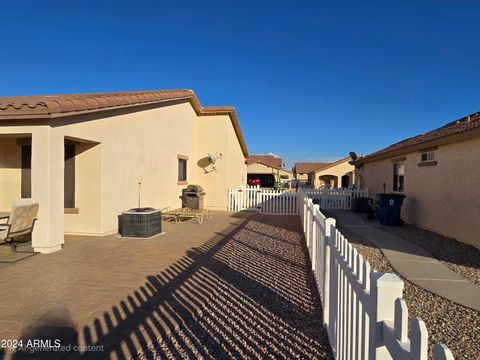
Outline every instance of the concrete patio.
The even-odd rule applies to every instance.
[[[321,311],[306,259],[298,217],[292,217],[295,230],[286,230],[283,219],[274,226],[269,226],[267,234],[244,229],[256,216],[248,212],[234,213],[219,212],[201,226],[194,220],[180,224],[166,223],[163,227],[167,234],[148,240],[123,239],[116,235],[101,238],[91,237],[68,236],[63,251],[52,254],[31,256],[11,262],[6,261],[6,252],[0,270],[2,284],[0,291],[0,339],[20,340],[35,339],[52,340],[59,339],[65,351],[10,351],[0,348],[0,359],[35,358],[61,359],[92,358],[126,359],[145,352],[160,341],[184,328],[183,324],[215,305],[206,305],[219,288],[225,288],[219,274],[229,268],[240,278],[237,284],[230,281],[228,291],[242,297],[242,306],[227,321],[233,321],[248,306],[253,309],[244,314],[244,318],[254,310],[260,313],[251,320],[273,325],[280,333],[265,330],[262,336],[269,338],[272,344],[281,341],[288,345],[278,347],[277,352],[288,354],[329,353],[328,341],[319,322]],[[216,344],[223,351],[215,335],[219,325],[225,333],[225,324],[217,319],[202,344]],[[264,241],[271,241],[296,252],[285,259],[285,250],[278,254],[271,252]],[[257,242],[262,248],[254,249],[243,238],[247,232]],[[265,296],[279,298],[274,302],[259,306]],[[294,237],[294,244],[281,237],[283,231]],[[229,257],[236,252],[241,256],[234,256],[234,265],[229,265]],[[286,265],[292,266],[293,273],[284,271]],[[240,340],[234,347],[242,347],[246,340]],[[235,326],[231,328],[234,334],[242,334]],[[275,314],[279,319],[272,323],[271,314]],[[232,243],[232,239],[240,233],[244,234]],[[196,336],[191,334],[188,341],[194,341]],[[256,288],[257,303],[252,297]],[[255,344],[255,336],[251,335],[251,344]],[[283,312],[290,313],[290,318],[283,316]],[[267,267],[258,273],[258,267]],[[286,328],[280,338],[281,328]],[[213,311],[216,317],[220,316],[217,311]],[[270,261],[259,260],[261,256]],[[251,327],[258,330],[259,324]],[[285,276],[278,277],[283,270]]]
[[[62,344],[101,344],[106,347],[118,340],[114,335],[120,334],[141,318],[146,309],[138,310],[139,301],[148,302],[148,307],[159,307],[159,297],[164,300],[172,294],[179,282],[193,282],[202,288],[206,299],[215,286],[211,283],[205,283],[204,278],[215,276],[211,266],[208,271],[204,270],[203,257],[241,224],[247,214],[216,213],[212,220],[200,225],[192,220],[181,224],[163,223],[166,234],[149,240],[123,239],[117,235],[99,237],[67,236],[64,249],[58,253],[32,256],[23,252],[28,250],[28,246],[19,249],[20,253],[11,253],[8,247],[2,247],[0,274],[3,283],[0,289],[0,339],[38,338],[51,336],[63,338]],[[171,326],[184,316],[174,309],[168,309],[164,319],[158,319],[163,328]],[[105,327],[109,324],[113,328],[100,328],[101,321]],[[200,302],[193,301],[194,306],[201,306]],[[66,354],[49,354],[61,357]],[[106,317],[110,318],[105,324]]]

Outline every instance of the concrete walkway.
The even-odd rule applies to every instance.
[[[383,230],[381,225],[376,221],[366,219],[365,215],[343,210],[328,210],[329,215],[336,219],[339,224],[351,230],[373,242],[387,258],[395,270],[409,281],[431,292],[461,305],[480,311],[480,286],[474,285],[446,267],[425,250],[414,244]]]

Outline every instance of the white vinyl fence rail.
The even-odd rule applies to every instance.
[[[262,190],[259,185],[255,186],[246,186],[236,189],[228,189],[228,211],[256,210],[258,205],[260,202],[260,194]]]
[[[281,190],[263,189],[258,186],[244,186],[239,189],[228,189],[228,211],[256,210],[266,214],[277,215],[293,215],[298,214],[297,195],[294,191],[286,190]],[[343,189],[307,189],[299,188],[298,191],[303,191],[311,198],[318,202],[321,209],[351,209],[351,199],[357,197],[364,197],[368,196],[368,190],[355,191]]]
[[[306,239],[307,245],[323,308],[323,323],[327,330],[330,343],[336,359],[354,360],[358,359],[381,360],[385,359],[426,360],[428,356],[428,332],[424,323],[420,318],[414,318],[410,324],[410,339],[408,335],[408,310],[403,295],[403,282],[395,274],[372,271],[370,265],[336,228],[334,219],[325,217],[321,212],[319,206],[314,204],[306,191],[299,189],[297,201]],[[443,344],[433,346],[433,359],[438,360],[454,360],[451,351]]]
[[[231,211],[254,210],[261,212],[259,213],[274,215],[298,215],[297,193],[295,192],[282,190],[262,189],[258,186],[247,186],[237,189],[228,189],[228,210]]]
[[[331,189],[324,188],[322,189],[305,189],[305,193],[311,198],[317,201],[321,209],[342,209],[349,210],[351,207],[351,199],[357,197],[368,197],[368,189],[364,190]]]

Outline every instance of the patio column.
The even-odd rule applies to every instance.
[[[31,183],[32,189],[32,198],[40,203],[38,218],[32,237],[32,245],[35,251],[43,253],[50,253],[60,250],[64,240],[64,140],[63,136],[54,136],[49,127],[42,127],[37,129],[32,135]]]

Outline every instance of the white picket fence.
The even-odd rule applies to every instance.
[[[258,186],[245,186],[240,188],[228,190],[228,211],[255,210],[265,214],[280,215],[293,215],[298,214],[297,197],[297,193],[290,190],[283,190],[263,189]],[[303,191],[311,198],[318,201],[321,209],[351,209],[351,199],[355,197],[364,197],[368,196],[368,190],[355,191],[343,189],[307,189],[299,188],[299,191]]]
[[[311,198],[318,201],[319,205],[321,209],[342,209],[349,210],[351,207],[351,199],[357,197],[368,197],[368,189],[364,190],[331,189],[325,188],[321,189],[305,189],[305,193]]]
[[[263,189],[258,186],[247,186],[237,189],[228,189],[228,210],[231,211],[254,210],[261,212],[259,213],[274,215],[298,215],[297,193],[292,191],[282,190]]]
[[[323,323],[327,330],[330,343],[336,359],[354,360],[358,359],[381,360],[385,359],[426,360],[428,356],[428,332],[424,323],[420,318],[414,318],[410,324],[410,339],[408,335],[408,310],[403,295],[403,282],[395,274],[372,271],[370,265],[336,228],[334,219],[326,218],[308,196],[306,191],[299,189],[298,196],[299,213],[303,224],[307,245],[323,308]],[[433,359],[438,360],[454,360],[451,351],[443,344],[433,346]]]
[[[236,189],[228,189],[228,206],[227,210],[230,211],[254,210],[258,210],[258,205],[260,202],[260,195],[263,190],[258,186],[246,186]]]

